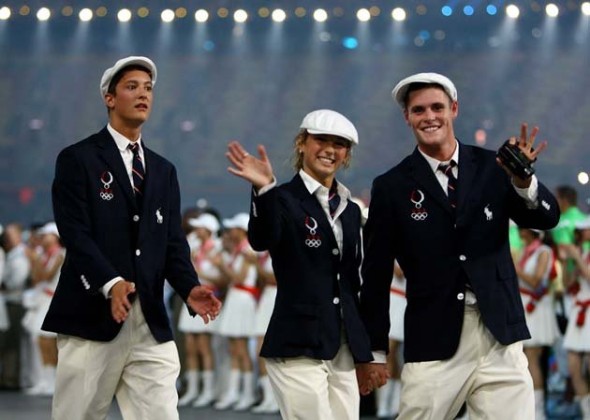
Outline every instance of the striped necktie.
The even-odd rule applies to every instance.
[[[338,193],[337,183],[336,180],[334,180],[331,187],[329,191],[328,201],[330,213],[330,214],[333,218],[339,206],[340,202],[340,197]]]
[[[135,143],[131,143],[128,147],[133,152],[132,169],[133,187],[137,202],[140,203],[141,199],[143,195],[143,185],[145,173],[143,163],[141,157],[139,153],[139,145],[136,141]]]
[[[451,161],[450,164],[440,164],[438,169],[446,175],[448,179],[447,194],[449,202],[454,211],[456,209],[457,201],[457,179],[454,175],[452,169],[454,167],[457,165],[455,161]]]

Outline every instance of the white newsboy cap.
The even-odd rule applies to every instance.
[[[579,230],[586,229],[590,229],[590,216],[587,216],[587,217],[576,222],[575,221],[574,227],[575,225],[575,229],[581,229]]]
[[[220,226],[219,222],[216,217],[208,213],[204,213],[196,218],[192,218],[187,221],[189,225],[194,228],[203,228],[208,230],[215,235],[219,230]]]
[[[358,144],[358,133],[353,123],[341,114],[335,111],[327,109],[320,109],[309,113],[305,116],[301,124],[300,128],[305,129],[311,134],[325,134],[338,136],[357,144]]]
[[[441,86],[450,98],[454,101],[456,101],[458,96],[456,88],[452,81],[447,77],[437,73],[419,73],[410,76],[400,81],[395,87],[392,92],[392,96],[401,107],[405,109],[405,101],[407,92],[411,84],[418,83],[437,84]]]
[[[238,213],[233,217],[229,219],[224,219],[223,222],[224,227],[228,229],[235,228],[239,228],[245,231],[248,231],[249,214],[245,213]]]
[[[58,230],[57,226],[55,222],[48,222],[40,228],[37,232],[37,233],[41,235],[52,234],[58,237],[60,236]]]
[[[155,85],[157,77],[157,70],[156,66],[152,60],[143,56],[129,56],[119,60],[111,67],[105,70],[101,79],[100,86],[100,91],[103,98],[107,94],[109,86],[113,77],[121,70],[126,67],[134,65],[138,65],[146,68],[151,73],[152,85]]]

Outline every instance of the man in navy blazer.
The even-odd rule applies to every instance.
[[[546,230],[556,225],[559,218],[559,207],[548,189],[533,176],[523,179],[516,177],[500,165],[494,152],[462,144],[454,137],[453,122],[458,114],[457,90],[447,77],[434,73],[420,73],[402,80],[393,91],[393,96],[403,109],[404,116],[417,141],[417,149],[396,166],[374,180],[368,220],[365,229],[365,256],[362,273],[361,309],[374,351],[385,353],[387,348],[389,289],[396,258],[407,277],[407,308],[405,314],[405,340],[400,419],[452,419],[465,401],[472,418],[513,419],[534,419],[534,410],[532,382],[522,350],[522,341],[529,338],[508,241],[508,224],[510,218],[521,226]],[[532,148],[538,128],[528,133],[524,123],[519,138],[510,139],[533,161],[547,144]],[[371,365],[367,371],[383,377],[382,366]],[[370,386],[370,379],[361,382]]]
[[[191,309],[207,322],[219,313],[220,303],[207,288],[201,287],[190,259],[188,246],[181,228],[179,188],[175,169],[172,164],[146,147],[141,136],[141,127],[150,114],[157,73],[155,64],[147,57],[125,57],[104,72],[101,82],[101,93],[108,111],[109,124],[99,132],[63,150],[58,156],[52,193],[55,219],[67,251],[58,286],[42,328],[58,333],[59,356],[52,419],[105,419],[115,394],[124,418],[158,419],[178,419],[176,383],[180,365],[163,299],[163,286],[166,278]]]

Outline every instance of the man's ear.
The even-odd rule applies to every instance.
[[[111,93],[106,93],[104,97],[104,101],[107,108],[112,109],[114,106],[115,99],[115,95]]]

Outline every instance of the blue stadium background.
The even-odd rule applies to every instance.
[[[107,115],[97,87],[103,70],[125,54],[152,56],[159,68],[153,113],[143,132],[146,143],[177,165],[184,209],[203,197],[225,216],[248,209],[249,191],[246,183],[228,174],[224,154],[227,143],[237,138],[252,151],[257,143],[266,144],[280,182],[292,177],[289,161],[293,137],[304,114],[312,109],[328,107],[344,113],[356,124],[361,138],[351,166],[340,178],[357,195],[369,200],[372,179],[413,151],[414,140],[389,92],[398,80],[417,71],[434,71],[446,74],[458,85],[460,110],[455,132],[461,141],[495,149],[509,136],[517,134],[522,121],[540,125],[540,137],[550,143],[538,166],[539,177],[550,187],[565,183],[577,186],[584,201],[589,195],[586,186],[578,185],[578,172],[588,170],[590,119],[590,46],[589,17],[580,13],[580,2],[556,1],[561,15],[551,19],[544,14],[547,2],[515,1],[522,13],[514,22],[505,17],[503,1],[315,1],[107,1],[83,0],[72,3],[71,17],[61,1],[27,1],[30,13],[23,13],[23,1],[4,1],[0,6],[10,7],[13,16],[0,22],[0,220],[28,223],[51,218],[50,190],[56,155],[62,148],[104,127]],[[76,16],[81,7],[108,9],[107,15],[82,23]],[[162,22],[159,12],[168,7],[174,10],[185,7],[188,14],[169,23]],[[277,24],[259,10],[283,7],[289,17]],[[135,15],[128,23],[117,22],[116,12],[123,2]],[[394,6],[405,7],[408,16],[405,22],[394,22],[389,14]],[[310,17],[314,8],[324,6],[330,18],[322,24]],[[47,22],[38,22],[34,12],[41,6],[49,7],[53,15]],[[231,13],[242,6],[250,15],[246,23],[234,23]],[[197,23],[192,15],[197,8],[207,9],[212,17],[205,23]],[[362,7],[373,7],[373,18],[360,23],[355,12]],[[149,7],[149,15],[141,19],[137,14],[139,7]],[[441,6],[447,4],[453,12],[449,17],[441,14]],[[490,16],[485,7],[494,4],[499,12]],[[304,17],[295,16],[297,6],[307,10]],[[228,18],[219,17],[219,9],[228,8]],[[465,13],[471,5],[473,15]]]

